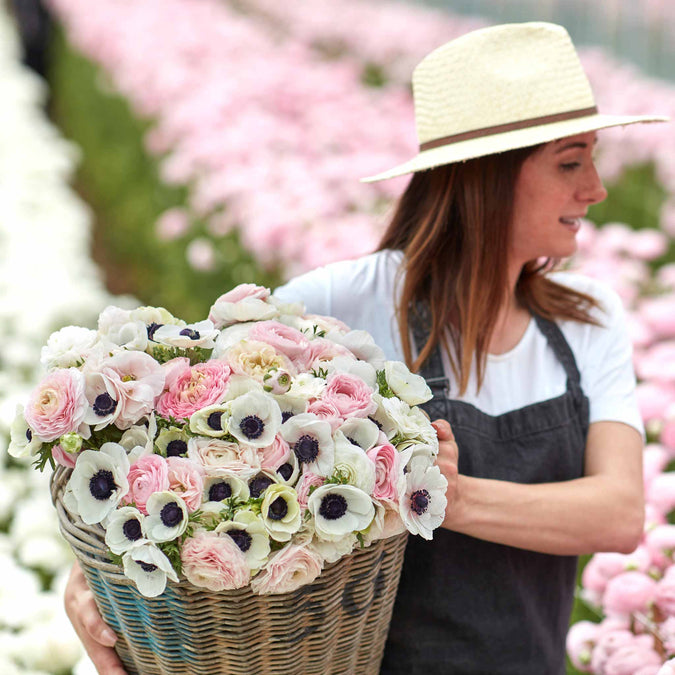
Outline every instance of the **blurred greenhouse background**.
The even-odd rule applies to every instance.
[[[92,326],[105,305],[160,304],[187,320],[201,319],[217,295],[245,280],[270,286],[315,266],[369,252],[375,247],[391,206],[406,178],[366,186],[357,180],[407,159],[416,151],[409,77],[415,63],[432,48],[477,27],[505,21],[548,20],[565,24],[577,45],[602,111],[675,115],[675,4],[670,0],[301,0],[286,3],[275,0],[0,0],[0,413],[0,673],[93,673],[63,615],[59,594],[72,557],[58,536],[45,479],[5,454],[15,409],[40,376],[40,349],[50,332],[70,323]],[[675,375],[672,368],[653,368],[655,350],[675,343],[675,329],[663,317],[672,311],[675,277],[675,129],[672,124],[606,130],[601,134],[597,160],[609,190],[609,200],[593,208],[580,238],[580,252],[574,264],[612,284],[624,299],[634,335],[641,404],[651,444],[675,456],[675,445],[662,436],[675,418]],[[599,619],[598,610],[579,601],[574,618]]]

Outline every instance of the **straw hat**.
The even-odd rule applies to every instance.
[[[436,49],[423,59],[413,72],[413,88],[416,122],[420,151],[413,159],[390,170],[361,180],[372,182],[455,162],[550,141],[603,128],[642,122],[667,121],[665,116],[619,116],[599,113],[588,81],[567,31],[562,26],[541,22],[495,26],[471,32]]]

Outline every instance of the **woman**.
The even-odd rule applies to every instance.
[[[383,664],[382,673],[547,674],[564,673],[564,641],[571,606],[577,555],[601,550],[632,551],[641,536],[643,512],[641,468],[642,428],[635,401],[630,346],[618,297],[601,284],[574,274],[549,273],[546,262],[572,255],[580,218],[606,195],[591,156],[599,128],[658,119],[600,115],[567,32],[549,23],[498,26],[471,33],[432,52],[416,69],[413,79],[420,152],[413,160],[367,181],[414,173],[377,252],[358,260],[334,264],[297,278],[276,292],[282,298],[304,300],[310,312],[337,316],[354,328],[368,329],[389,358],[403,358],[427,377],[435,396],[427,405],[441,440],[439,463],[449,482],[446,519],[432,541],[410,540]],[[101,626],[78,570],[74,571],[66,600],[72,620],[102,672],[115,673],[112,651],[102,648]]]

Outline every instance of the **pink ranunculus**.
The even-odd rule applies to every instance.
[[[174,456],[167,459],[168,468],[169,490],[179,495],[185,503],[189,512],[194,512],[200,508],[202,501],[203,486],[204,482],[203,473],[203,469],[187,458]]]
[[[172,416],[178,419],[188,418],[195,412],[209,405],[220,403],[223,399],[228,387],[231,370],[227,364],[217,360],[213,360],[191,366],[186,359],[180,359],[178,364],[173,364],[166,374],[165,390],[156,402],[157,412],[164,417]]]
[[[330,316],[311,314],[306,314],[305,319],[309,320],[318,325],[320,329],[328,331],[333,330],[337,330],[338,332],[345,333],[349,332],[351,329],[348,325],[336,318]]]
[[[310,352],[310,341],[301,331],[276,321],[262,321],[252,326],[249,332],[249,339],[255,340],[269,344],[277,351],[288,357],[296,367],[304,369],[307,365],[307,359]]]
[[[675,525],[665,524],[653,528],[644,535],[644,543],[647,549],[650,553],[654,564],[662,569],[664,569],[673,563],[673,553],[675,550]]]
[[[643,479],[645,491],[648,495],[650,485],[653,480],[664,471],[670,460],[670,454],[668,450],[661,445],[654,443],[645,446],[643,453]]]
[[[270,289],[250,283],[243,283],[218,297],[217,302],[222,301],[231,303],[240,302],[241,300],[253,298],[262,300],[266,300],[270,295]]]
[[[253,592],[260,594],[287,593],[313,581],[320,575],[323,565],[323,560],[318,554],[303,546],[288,544],[271,557],[265,569],[253,579],[251,584]]]
[[[260,459],[260,469],[267,470],[272,472],[276,471],[279,467],[288,461],[291,452],[289,444],[281,437],[279,432],[271,445],[258,450],[258,454]]]
[[[648,532],[657,526],[667,524],[667,519],[664,513],[660,509],[649,503],[645,503],[645,518],[644,531]]]
[[[339,356],[346,357],[355,361],[355,357],[351,351],[345,347],[329,339],[319,337],[311,340],[308,354],[306,360],[308,367],[314,368],[321,367],[322,362],[329,361]]]
[[[206,476],[220,476],[233,475],[245,480],[251,477],[260,470],[260,458],[255,448],[216,438],[193,437],[189,439],[187,456],[193,462],[202,466]]]
[[[33,434],[43,441],[48,442],[52,441],[67,433],[76,431],[84,419],[88,408],[88,404],[85,394],[85,375],[75,368],[54,370],[45,377],[30,394],[24,412],[26,421]]]
[[[102,375],[115,376],[115,385],[120,397],[117,403],[118,409],[115,424],[118,428],[127,429],[143,417],[151,413],[158,396],[162,393],[165,383],[166,372],[156,360],[145,352],[135,351],[122,351],[109,358],[102,369]]]
[[[668,419],[663,426],[660,437],[660,441],[666,448],[670,455],[671,460],[675,455],[675,419]]]
[[[354,417],[365,418],[377,411],[377,404],[373,401],[371,389],[358,377],[344,373],[334,373],[328,377],[326,388],[322,396],[322,400],[333,404],[343,417]]]
[[[372,460],[375,465],[375,485],[372,495],[375,499],[391,501],[397,501],[398,495],[398,491],[396,486],[399,470],[399,463],[398,452],[391,444],[387,443],[386,444],[374,447],[366,452],[367,456]]]
[[[331,427],[331,431],[334,433],[345,421],[340,412],[335,405],[327,401],[318,399],[310,402],[306,411],[314,414],[321,419],[329,423]]]
[[[656,581],[644,573],[636,571],[628,571],[613,577],[607,583],[603,599],[603,606],[607,615],[626,615],[636,612],[646,613],[653,601],[656,589]]]
[[[169,489],[168,467],[166,459],[157,454],[149,454],[141,457],[131,466],[128,475],[129,491],[122,500],[123,504],[135,503],[136,507],[144,514],[147,515],[146,503],[150,496],[156,492],[165,491]]]
[[[269,289],[251,284],[241,284],[230,291],[220,296],[211,307],[208,318],[212,321],[216,328],[221,328],[238,322],[257,321],[269,319],[279,314],[274,306],[266,302],[270,294]]]
[[[302,510],[306,510],[311,486],[312,487],[319,487],[325,483],[325,477],[319,476],[309,472],[304,472],[301,476],[295,488],[296,489],[298,502]]]
[[[582,672],[592,672],[590,665],[591,656],[593,648],[598,639],[598,624],[590,621],[579,621],[571,626],[567,634],[566,643],[566,648],[568,656],[576,669]]]
[[[213,591],[232,590],[246,586],[250,579],[250,571],[244,554],[232,538],[228,536],[220,536],[202,531],[184,542],[181,552],[182,572],[193,585]]]
[[[646,423],[652,420],[661,420],[664,418],[666,409],[675,401],[675,388],[670,384],[655,382],[641,382],[636,387],[636,397],[641,416]]]
[[[675,658],[665,662],[657,672],[657,675],[675,675]]]
[[[596,673],[604,673],[605,666],[611,655],[621,648],[633,643],[635,636],[628,628],[602,632],[599,634],[597,642],[591,656],[591,672]]]
[[[606,675],[634,675],[638,670],[647,666],[660,667],[662,660],[661,656],[651,647],[640,644],[637,641],[632,644],[621,647],[614,652],[606,661],[603,672]]]
[[[675,473],[671,472],[665,472],[658,475],[653,478],[645,495],[646,501],[659,509],[662,513],[666,514],[675,509]]]
[[[74,468],[76,464],[77,454],[66,453],[58,443],[57,445],[53,446],[51,451],[53,459],[60,465],[67,468]]]
[[[671,617],[675,617],[675,567],[669,567],[666,571],[663,577],[657,582],[654,600],[655,603],[664,614]]]

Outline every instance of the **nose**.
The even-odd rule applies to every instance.
[[[584,173],[583,180],[579,187],[577,197],[582,201],[590,205],[604,201],[608,194],[605,188],[594,164],[591,164],[588,171]]]

